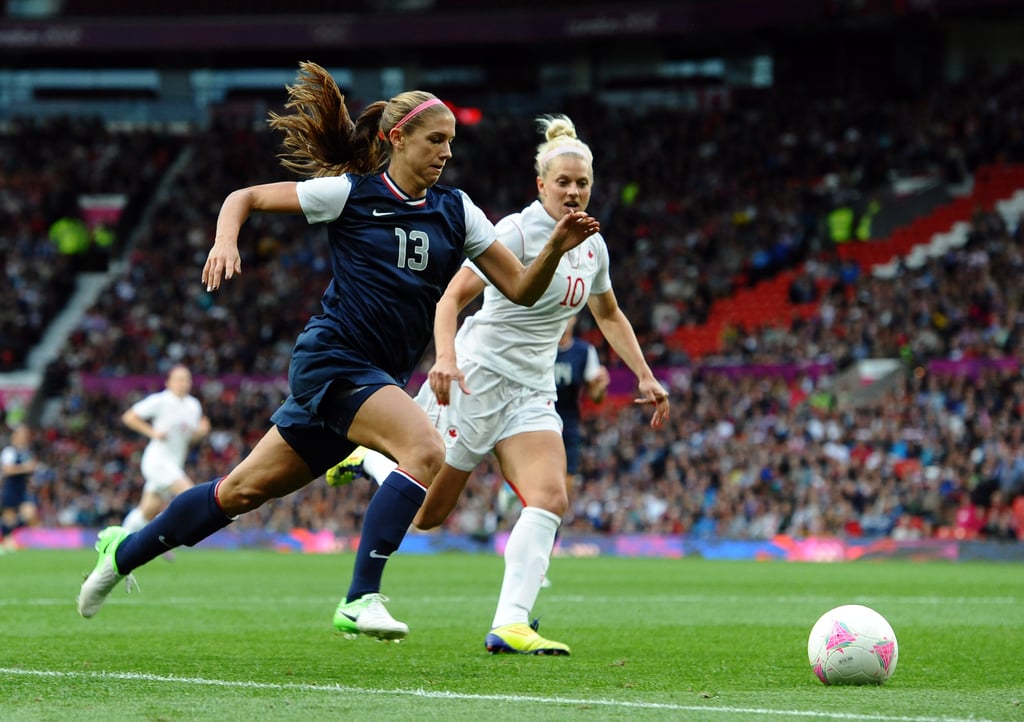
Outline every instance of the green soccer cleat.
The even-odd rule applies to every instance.
[[[349,484],[364,473],[363,468],[363,460],[367,452],[365,447],[359,445],[350,455],[326,472],[325,479],[330,486],[339,487]]]
[[[133,574],[122,575],[118,572],[114,558],[116,550],[129,533],[120,526],[112,526],[100,531],[95,547],[99,555],[96,566],[82,584],[77,601],[77,607],[81,616],[87,618],[93,617],[97,613],[111,591],[123,578],[128,593],[139,588]]]
[[[565,644],[543,638],[532,626],[524,623],[517,623],[498,627],[490,631],[485,640],[487,651],[492,654],[507,653],[559,656],[570,656],[570,648]]]
[[[380,593],[371,593],[363,596],[351,602],[344,600],[339,604],[333,618],[334,627],[348,638],[353,639],[362,634],[372,637],[380,641],[402,641],[410,630],[406,624],[392,618],[383,604],[389,599]]]

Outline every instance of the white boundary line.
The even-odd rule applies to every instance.
[[[561,603],[604,605],[611,603],[634,605],[656,603],[691,604],[725,604],[737,602],[749,603],[753,600],[763,603],[784,604],[825,604],[834,603],[834,595],[809,596],[801,595],[707,595],[696,594],[628,596],[583,596],[566,593],[561,594],[553,593],[546,596],[549,601]],[[1024,603],[1024,597],[1012,596],[964,597],[913,596],[907,597],[876,595],[862,595],[849,597],[850,603],[925,606],[955,605],[1002,606],[1018,607]],[[15,598],[0,598],[0,607],[33,605],[46,606],[74,606],[73,597],[31,599]],[[435,604],[474,603],[491,600],[491,596],[439,595],[427,595],[418,598],[421,602]],[[146,603],[170,606],[208,602],[210,597],[191,596],[187,597],[163,597],[159,600],[145,599]],[[335,598],[297,597],[280,597],[281,601],[290,604],[303,604],[307,606],[327,604],[332,605]]]
[[[336,693],[382,696],[409,696],[422,698],[476,701],[493,701],[511,703],[523,702],[543,704],[602,706],[612,708],[736,714],[796,718],[839,720],[853,720],[867,722],[995,722],[981,717],[960,718],[920,716],[866,715],[849,713],[775,709],[637,702],[607,699],[586,699],[513,695],[472,694],[440,691],[390,689],[370,689],[337,685],[283,684],[169,676],[128,672],[68,672],[0,667],[0,675],[82,679],[159,682],[227,688]]]

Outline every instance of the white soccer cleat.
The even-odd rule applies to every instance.
[[[343,599],[335,613],[333,622],[335,627],[350,639],[362,634],[384,641],[400,641],[409,633],[408,625],[393,618],[383,604],[389,599],[380,593],[370,593],[350,603]]]
[[[114,559],[114,553],[122,540],[129,534],[121,528],[116,526],[104,529],[99,535],[95,547],[99,554],[99,558],[95,567],[82,584],[77,600],[77,608],[82,617],[91,618],[98,612],[109,594],[120,581],[124,579],[128,593],[139,588],[133,574],[122,575],[118,573]]]

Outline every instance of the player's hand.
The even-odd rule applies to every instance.
[[[428,373],[428,381],[439,405],[446,406],[450,403],[450,390],[453,382],[457,382],[461,391],[466,394],[470,393],[463,374],[454,361],[449,359],[438,358]]]
[[[655,404],[655,410],[650,423],[651,427],[657,429],[661,428],[670,415],[670,409],[668,393],[656,379],[640,381],[639,388],[640,397],[633,401],[637,404]]]
[[[218,289],[222,280],[229,280],[236,274],[241,274],[241,261],[236,239],[228,240],[217,239],[210,251],[202,272],[202,281],[208,292]]]
[[[581,211],[573,211],[563,216],[556,224],[551,237],[552,247],[559,253],[563,253],[576,247],[589,237],[600,231],[600,224],[596,219]]]

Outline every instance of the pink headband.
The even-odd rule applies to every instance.
[[[436,98],[432,98],[421,103],[415,107],[410,111],[396,123],[393,129],[398,129],[414,117],[426,109],[442,103],[440,99]]]

